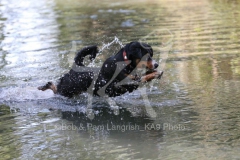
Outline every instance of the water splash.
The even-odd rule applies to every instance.
[[[124,46],[120,40],[115,36],[113,41],[110,42],[105,44],[104,42],[100,50],[99,51],[98,56],[102,54],[105,49],[109,49],[109,47],[115,43],[120,45],[122,49],[123,46],[124,48]],[[90,63],[89,63],[88,67],[95,67],[96,65],[95,60],[97,59],[95,59]],[[73,44],[72,49],[74,47],[75,50],[76,45],[77,44]]]
[[[109,48],[112,44],[116,43],[120,45],[121,47],[125,47],[124,46],[120,40],[115,36],[113,41],[109,43],[105,44],[102,45],[104,46],[100,49],[99,53],[103,52],[104,49]]]

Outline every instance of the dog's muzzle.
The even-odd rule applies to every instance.
[[[159,66],[158,63],[157,64],[155,60],[153,60],[152,63],[153,69],[155,69]]]

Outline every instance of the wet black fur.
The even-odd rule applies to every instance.
[[[57,86],[57,92],[61,95],[68,97],[72,97],[73,96],[87,91],[87,90],[91,84],[93,79],[93,72],[87,71],[75,71],[77,70],[72,68],[71,70],[62,77],[59,80]],[[83,63],[84,57],[88,55],[90,55],[90,60],[94,59],[95,58],[97,53],[98,53],[98,49],[97,46],[88,46],[90,47],[86,47],[79,51],[78,52],[74,60],[76,65],[79,66],[84,66]]]

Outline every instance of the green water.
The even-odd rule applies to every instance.
[[[240,1],[215,0],[189,1],[185,0],[159,1],[95,1],[57,0],[27,1],[1,0],[0,5],[0,120],[0,159],[129,159],[230,159],[239,159],[240,155],[240,113],[239,109],[240,103],[240,63],[239,42],[240,28]],[[155,81],[154,85],[146,86],[148,99],[157,117],[150,116],[140,91],[114,98],[115,103],[121,108],[118,115],[111,109],[107,101],[101,98],[93,98],[93,105],[96,114],[93,120],[89,119],[85,113],[88,103],[86,94],[70,99],[59,96],[54,96],[50,91],[44,92],[39,92],[36,87],[48,81],[55,81],[71,67],[75,45],[77,49],[87,45],[97,44],[100,48],[113,41],[116,36],[121,43],[116,43],[103,51],[96,60],[95,66],[100,66],[107,57],[113,54],[124,44],[133,41],[144,39],[152,45],[155,54],[154,58],[165,55],[163,63],[159,66],[164,70],[164,75],[161,81]]]

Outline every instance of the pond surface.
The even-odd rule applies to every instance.
[[[0,55],[0,159],[129,159],[239,159],[240,141],[240,55],[239,51],[240,21],[240,2],[224,0],[194,0],[150,1],[146,0],[125,2],[119,1],[99,1],[53,0],[29,1],[1,0],[0,5],[0,38],[1,42]],[[165,71],[162,79],[144,87],[146,94],[138,90],[113,99],[120,108],[118,114],[112,109],[106,100],[101,98],[94,98],[92,104],[94,108],[95,116],[92,120],[87,117],[86,110],[88,103],[88,95],[84,94],[70,99],[54,95],[51,91],[40,92],[36,88],[48,81],[55,81],[70,69],[75,50],[87,45],[98,44],[100,48],[106,47],[96,60],[94,66],[100,67],[105,58],[113,54],[124,44],[138,40],[145,41],[152,45],[155,54],[154,58],[162,58],[161,69]],[[120,41],[107,47],[115,38]]]

